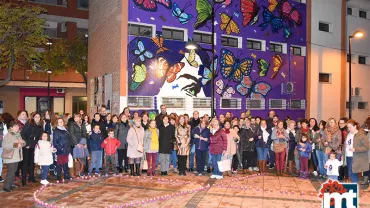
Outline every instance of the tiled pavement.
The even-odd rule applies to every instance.
[[[145,199],[197,188],[202,184],[210,184],[211,188],[207,190],[196,193],[185,195],[162,201],[158,201],[153,203],[142,205],[139,207],[156,207],[167,208],[174,207],[178,208],[183,207],[189,208],[198,207],[216,208],[221,207],[227,208],[240,207],[263,207],[270,208],[277,207],[287,208],[306,207],[308,208],[321,207],[321,201],[316,195],[321,181],[313,180],[304,180],[289,176],[279,177],[269,174],[265,176],[260,176],[233,182],[230,180],[247,176],[243,174],[239,174],[234,177],[227,177],[222,180],[218,180],[210,179],[206,176],[200,176],[196,177],[192,174],[182,177],[171,173],[166,179],[185,181],[196,181],[196,184],[182,184],[177,182],[169,183],[157,181],[158,176],[152,178],[155,180],[129,178],[111,177],[94,178],[89,180],[74,180],[66,184],[62,184],[48,188],[39,195],[39,199],[62,207],[103,207],[111,205],[140,201]],[[10,193],[0,192],[0,207],[39,207],[34,204],[32,196],[34,191],[41,187],[38,183],[25,187],[21,187]],[[360,208],[370,207],[370,194],[360,191]],[[224,186],[226,185],[230,188],[220,187],[222,181]],[[240,190],[240,186],[248,189]],[[279,191],[283,189],[283,194]]]

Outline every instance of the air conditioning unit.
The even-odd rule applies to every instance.
[[[286,83],[281,83],[281,94],[286,95],[290,94],[294,94],[295,88],[295,83],[291,82],[284,82]]]
[[[356,87],[355,88],[355,96],[360,96],[360,89],[362,88]]]
[[[67,31],[67,27],[66,22],[62,22],[64,23],[61,23],[61,26],[60,31],[62,32],[66,32]]]
[[[64,94],[65,93],[65,89],[61,88],[57,88],[59,89],[56,89],[56,92],[59,94]]]

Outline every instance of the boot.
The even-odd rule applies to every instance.
[[[365,192],[370,192],[370,185],[368,188],[363,191]]]
[[[227,176],[231,177],[232,175],[231,171],[228,171],[227,174]]]
[[[291,174],[292,176],[293,172],[293,161],[289,161],[289,171],[288,169],[289,174]]]
[[[130,164],[130,175],[132,176],[136,176],[136,174],[134,172],[134,164]]]
[[[305,179],[309,179],[310,178],[310,174],[309,171],[306,171],[305,174]]]
[[[279,170],[276,170],[276,176],[279,176],[280,172]]]
[[[261,163],[263,161],[259,160],[258,159],[258,163],[259,173],[262,174],[262,170]]]
[[[69,171],[70,177],[75,178],[76,177],[75,173],[74,168],[69,168]]]
[[[71,178],[69,173],[69,169],[68,164],[64,164],[63,168],[64,174],[64,179],[66,180],[70,180]]]
[[[303,178],[303,171],[299,171],[299,176],[296,177],[300,178]]]
[[[136,163],[138,164],[135,164],[136,168],[136,176],[141,176],[140,171],[140,163]]]
[[[368,176],[364,176],[363,179],[364,180],[359,183],[362,185],[366,185],[370,183],[368,183],[369,177]]]
[[[22,186],[27,186],[26,179],[22,179]]]

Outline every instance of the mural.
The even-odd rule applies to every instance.
[[[305,4],[286,0],[227,0],[222,4],[215,4],[215,22],[212,22],[212,11],[211,0],[191,0],[187,1],[173,0],[130,0],[129,7],[129,21],[156,25],[156,36],[152,38],[129,36],[128,56],[129,80],[129,96],[153,96],[164,97],[168,96],[211,97],[211,77],[215,76],[215,91],[217,103],[221,97],[230,98],[242,98],[242,110],[246,107],[245,98],[288,99],[305,99],[306,92],[305,85],[305,57],[290,55],[290,46],[306,46]],[[211,32],[211,24],[215,24],[216,40],[215,44],[216,54],[213,64],[211,54],[208,50],[185,50],[186,41],[170,40],[162,37],[162,26],[187,29],[187,35],[190,41],[192,39],[194,30]],[[242,48],[222,46],[221,35],[230,35],[243,38]],[[246,38],[265,40],[262,50],[251,50],[246,47]],[[270,50],[270,42],[285,43],[287,53],[277,53]],[[304,115],[304,110],[290,111],[286,110],[279,115],[292,115],[298,117]],[[289,82],[294,83],[294,90],[290,93],[282,93],[282,86]],[[251,112],[254,116],[260,114],[264,116],[269,109],[266,101],[266,111]],[[200,44],[204,48],[209,49],[212,45]],[[221,109],[216,112],[223,112]]]

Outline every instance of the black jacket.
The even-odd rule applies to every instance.
[[[73,143],[73,147],[74,146],[78,144],[79,144],[82,138],[85,138],[87,142],[86,126],[82,124],[80,127],[76,122],[72,122],[68,127],[68,130],[70,134],[72,139],[71,142]]]
[[[161,113],[159,114],[155,117],[157,128],[160,129],[163,127],[163,118],[166,114],[167,116],[167,113],[163,114]]]
[[[57,150],[56,155],[66,155],[72,152],[72,147],[70,135],[68,131],[58,129],[57,127],[53,132],[53,145]]]
[[[106,138],[107,136],[107,130],[106,123],[100,119],[99,121],[95,121],[95,119],[93,119],[91,123],[91,127],[93,131],[95,125],[98,125],[100,128],[100,130],[103,136],[103,138]]]
[[[21,133],[21,135],[26,144],[24,147],[30,146],[28,147],[34,149],[36,145],[40,139],[43,132],[43,128],[42,124],[38,125],[33,125],[27,122],[23,129]]]
[[[127,144],[128,146],[127,139],[127,135],[130,128],[129,121],[128,121],[125,123],[121,122],[116,124],[114,134],[116,139],[117,138],[120,142],[120,146],[116,149],[127,149]]]
[[[253,141],[249,141],[250,138],[254,138],[254,133],[252,129],[251,128],[245,129],[247,128],[242,128],[240,131],[241,140],[240,141],[241,151],[251,151],[251,152],[255,151],[255,140]]]
[[[196,119],[192,118],[189,123],[191,127],[191,133],[198,125],[199,127],[200,122],[200,118]],[[193,145],[195,141],[195,139],[192,135],[191,138],[190,144]]]
[[[163,126],[159,131],[159,153],[168,154],[169,154],[172,152],[173,148],[173,144],[176,140],[175,135],[175,126],[174,126],[170,124],[166,127]]]

